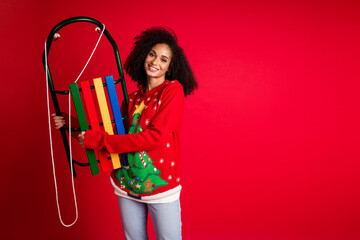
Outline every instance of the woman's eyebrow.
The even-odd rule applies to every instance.
[[[165,55],[162,55],[162,57],[164,57],[168,59],[169,59],[169,57]],[[156,51],[152,49],[150,51],[154,52],[157,56],[157,54]]]

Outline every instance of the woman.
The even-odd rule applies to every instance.
[[[135,45],[125,63],[124,69],[133,81],[137,82],[139,90],[129,95],[129,103],[128,107],[129,117],[126,123],[128,134],[124,135],[109,135],[103,131],[88,130],[79,134],[79,141],[85,148],[114,153],[128,153],[128,166],[122,164],[122,168],[114,170],[111,175],[111,181],[118,196],[121,218],[126,239],[148,239],[147,232],[147,216],[149,211],[153,222],[157,239],[181,239],[181,222],[179,197],[181,188],[180,165],[180,142],[179,137],[183,110],[184,98],[198,87],[190,66],[182,48],[178,46],[175,32],[159,27],[146,30],[135,38]],[[65,123],[63,117],[55,117],[56,128],[60,128]]]

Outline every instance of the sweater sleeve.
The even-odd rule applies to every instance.
[[[160,145],[165,137],[175,130],[180,128],[184,105],[184,95],[182,86],[177,81],[165,88],[160,99],[161,103],[158,110],[147,129],[140,133],[120,135],[110,135],[103,131],[86,130],[84,144],[86,148],[98,150],[104,150],[110,153],[120,153],[146,151],[153,149]]]

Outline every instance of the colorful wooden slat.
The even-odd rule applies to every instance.
[[[77,83],[74,83],[70,84],[70,92],[71,92],[76,111],[80,126],[81,131],[85,131],[88,129],[88,125],[86,119],[85,113],[83,107]],[[93,175],[99,174],[99,169],[97,165],[97,162],[94,150],[88,149],[86,149],[87,156],[89,161],[92,174]]]
[[[95,108],[94,102],[91,91],[90,90],[90,85],[88,81],[83,81],[82,83],[81,81],[81,86],[84,100],[91,126],[92,130],[100,130],[99,123],[97,115]],[[107,159],[106,153],[102,151],[98,151],[100,161],[100,165],[103,172],[105,172],[110,171],[110,167],[108,162]]]
[[[121,135],[125,134],[125,130],[122,118],[121,112],[117,95],[114,82],[113,76],[110,75],[105,77],[106,84],[109,97],[114,118],[117,134]],[[128,165],[127,162],[127,154],[123,153],[122,156],[123,157],[124,165]]]
[[[101,78],[97,78],[93,79],[95,90],[98,100],[101,116],[102,116],[103,124],[105,130],[109,135],[113,135],[114,134],[111,122],[109,110],[108,108],[104,90]],[[110,153],[113,165],[113,168],[116,169],[121,167],[119,156],[119,154],[114,153]]]

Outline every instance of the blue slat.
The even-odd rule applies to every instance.
[[[108,76],[106,76],[105,79],[106,83],[112,110],[115,122],[116,130],[117,130],[117,134],[121,135],[125,135],[125,130],[123,122],[119,103],[115,87],[114,80],[112,75]],[[127,156],[126,154],[122,154],[125,166],[128,165],[127,160]]]

